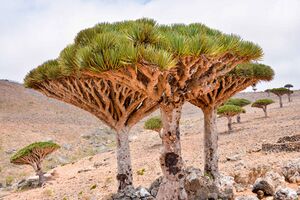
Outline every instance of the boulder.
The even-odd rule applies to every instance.
[[[236,197],[235,200],[259,200],[256,196],[250,195],[246,195],[248,196],[244,196]]]
[[[236,161],[241,160],[241,155],[240,154],[236,154],[231,156],[226,156],[226,160],[229,161]]]
[[[275,192],[274,199],[275,200],[297,200],[298,198],[297,192],[289,188],[280,188]]]
[[[150,194],[155,197],[156,197],[157,194],[161,183],[163,178],[161,175],[159,178],[158,178],[150,185],[149,190]]]
[[[300,183],[300,159],[296,159],[298,160],[294,160],[287,163],[281,168],[283,176],[285,177],[285,180],[291,183]]]
[[[257,194],[259,198],[265,196],[272,196],[274,195],[277,188],[280,187],[285,186],[285,184],[284,177],[283,177],[279,174],[273,171],[270,171],[266,173],[264,177],[260,178],[258,178],[255,182],[251,191]]]
[[[152,196],[148,190],[142,187],[134,188],[132,186],[128,186],[123,190],[117,193],[112,195],[111,200],[154,200],[156,199]]]

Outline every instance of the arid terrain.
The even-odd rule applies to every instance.
[[[116,159],[114,150],[115,145],[113,132],[96,118],[90,114],[75,107],[46,97],[32,90],[26,89],[20,84],[0,80],[0,187],[0,199],[11,200],[38,200],[55,199],[60,200],[93,199],[104,199],[116,191]],[[292,102],[288,103],[285,95],[283,99],[284,107],[279,109],[278,99],[275,95],[259,92],[240,93],[236,96],[252,100],[263,98],[271,98],[277,102],[269,106],[269,117],[265,119],[261,109],[246,107],[246,113],[242,115],[242,124],[233,123],[234,130],[233,134],[227,134],[227,120],[223,118],[218,118],[220,167],[222,173],[236,177],[243,177],[243,173],[247,173],[261,167],[275,170],[289,161],[299,158],[299,152],[266,153],[259,151],[263,143],[272,143],[277,141],[279,137],[300,134],[300,92],[296,91],[292,96]],[[52,170],[54,175],[43,188],[18,191],[10,190],[4,187],[15,184],[23,178],[34,175],[33,170],[28,166],[16,166],[9,163],[10,156],[19,148],[36,141],[53,141],[61,145],[61,149],[51,155],[44,163],[45,171]],[[145,187],[149,186],[153,180],[161,175],[158,159],[160,150],[160,139],[157,133],[143,129],[144,119],[133,128],[131,132],[130,144],[135,186],[141,185]],[[182,144],[182,151],[186,166],[192,166],[203,169],[203,116],[201,110],[189,104],[185,104],[181,122]],[[251,194],[251,189],[247,188],[242,194]],[[231,160],[227,157],[239,157],[235,160]],[[158,110],[151,115],[159,115]],[[297,185],[291,185],[292,188],[297,189]],[[144,170],[143,174],[136,172]]]

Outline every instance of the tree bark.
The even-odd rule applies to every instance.
[[[184,187],[184,179],[183,162],[181,154],[180,133],[179,127],[179,123],[181,115],[183,101],[175,105],[171,104],[167,104],[161,103],[161,115],[163,123],[162,138],[162,142],[163,146],[160,158],[160,162],[162,170],[164,176],[157,195],[156,198],[158,200],[187,200],[187,194]]]
[[[43,172],[41,167],[41,163],[37,163],[36,165],[37,167],[36,172],[36,176],[37,174],[39,178],[38,182],[38,186],[41,187],[42,187],[45,181],[44,173]]]
[[[239,113],[237,116],[237,123],[241,123],[241,117]]]
[[[292,95],[288,94],[288,102],[291,102],[291,96]]]
[[[132,186],[133,179],[132,172],[131,160],[130,156],[129,137],[129,129],[130,128],[126,127],[117,132],[116,136],[117,144],[117,161],[118,169],[117,173],[118,187],[118,191],[124,190],[127,186]]]
[[[232,117],[230,116],[227,117],[228,121],[228,133],[231,133],[232,131]]]
[[[266,119],[268,117],[267,112],[267,106],[263,106],[263,109],[265,116]]]
[[[214,179],[215,180],[219,177],[218,158],[218,135],[216,123],[216,110],[212,108],[209,108],[204,110],[204,150],[205,158],[204,173],[208,175]]]
[[[279,100],[280,108],[284,107],[283,106],[282,100],[282,96],[279,96]]]

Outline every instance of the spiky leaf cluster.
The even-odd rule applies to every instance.
[[[257,63],[246,63],[238,65],[234,70],[233,70],[229,73],[228,74],[228,75],[241,77],[255,79],[262,81],[269,81],[273,79],[274,77],[274,73],[273,69],[269,66],[263,64]]]
[[[259,99],[257,100],[253,103],[252,103],[251,107],[263,108],[261,107],[269,105],[275,102],[271,99]]]
[[[243,98],[230,98],[226,103],[225,101],[225,105],[233,105],[243,107],[247,105],[251,104],[251,101],[248,100]]]
[[[37,149],[42,151],[44,149],[51,149],[55,150],[61,147],[57,144],[52,142],[35,142],[21,149],[13,155],[10,159],[11,163],[15,163],[16,162],[21,158],[26,156],[30,156],[31,155],[33,151]],[[48,152],[46,153],[50,153],[52,152]]]
[[[278,96],[281,96],[287,94],[291,94],[292,92],[292,91],[286,88],[272,88],[274,89],[270,89],[270,92]]]
[[[104,23],[98,24],[91,28],[80,31],[75,38],[74,43],[69,45],[62,50],[58,58],[44,63],[29,73],[24,80],[27,87],[34,87],[34,85],[45,80],[59,79],[60,77],[77,75],[84,71],[90,71],[96,73],[100,73],[104,71],[117,69],[130,66],[135,68],[142,64],[145,64],[165,70],[178,65],[180,58],[186,56],[195,56],[204,55],[208,57],[217,57],[229,53],[236,57],[243,57],[247,60],[256,60],[261,58],[263,54],[262,49],[257,45],[247,41],[243,41],[238,35],[226,34],[197,23],[187,25],[183,24],[164,25],[160,25],[151,19],[139,19],[112,23]]]
[[[163,125],[162,122],[161,118],[160,116],[156,116],[154,117],[153,117],[147,120],[144,125],[144,128],[150,130],[154,130],[156,131],[161,129]]]
[[[246,111],[242,107],[233,105],[222,105],[224,106],[220,106],[217,110],[217,114],[221,116],[231,117],[241,113],[245,113]]]

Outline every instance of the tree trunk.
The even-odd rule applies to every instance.
[[[132,172],[131,160],[130,156],[129,137],[129,129],[130,128],[126,127],[116,132],[117,150],[117,161],[118,169],[117,173],[118,187],[118,191],[120,191],[124,189],[128,186],[132,186],[133,179]]]
[[[279,96],[279,100],[280,108],[284,107],[283,106],[282,100],[282,96]]]
[[[37,167],[36,171],[36,175],[39,177],[38,184],[39,187],[42,187],[45,181],[44,173],[43,172],[41,167],[41,163],[37,163],[36,165]]]
[[[171,104],[167,104],[161,103],[160,107],[162,120],[163,124],[162,137],[162,142],[163,146],[160,158],[160,162],[162,170],[164,176],[157,195],[156,198],[158,200],[187,200],[187,195],[184,186],[184,180],[183,161],[181,155],[180,132],[179,127],[179,123],[181,115],[182,106],[183,102],[175,105]]]
[[[291,102],[291,94],[288,94],[288,102]]]
[[[232,131],[232,117],[230,116],[226,117],[228,118],[228,133],[231,133]]]
[[[205,156],[204,173],[208,175],[214,179],[215,180],[219,177],[218,160],[218,135],[216,123],[216,110],[212,108],[211,108],[204,110],[204,150]]]
[[[237,123],[241,123],[241,117],[239,113],[237,116]]]
[[[267,112],[267,106],[264,106],[263,109],[265,116],[266,119],[268,117]]]

